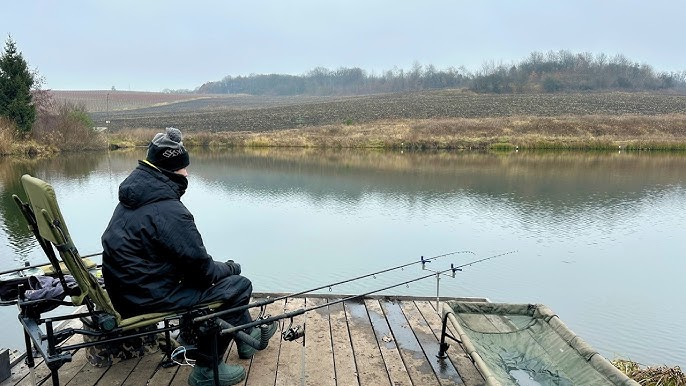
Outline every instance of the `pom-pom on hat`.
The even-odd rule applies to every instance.
[[[190,163],[188,153],[183,145],[181,131],[172,127],[167,127],[164,133],[157,133],[149,145],[147,153],[146,160],[158,167],[170,171],[176,171],[187,167]]]

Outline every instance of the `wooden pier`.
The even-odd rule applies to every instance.
[[[244,365],[247,375],[243,385],[380,386],[419,385],[485,385],[484,379],[457,342],[448,340],[451,346],[445,359],[437,359],[441,330],[441,319],[437,312],[435,299],[403,297],[375,297],[335,303],[341,296],[313,296],[275,302],[267,306],[267,313],[273,315],[306,307],[331,304],[294,318],[293,325],[305,325],[306,337],[291,342],[280,339],[278,335],[272,338],[267,349],[259,352],[251,359],[239,360],[233,342],[225,358],[228,363]],[[87,360],[82,349],[73,354],[73,360],[59,368],[60,385],[77,386],[108,385],[185,385],[192,368],[188,366],[164,367],[160,365],[164,357],[161,352],[123,361],[108,367],[94,367]],[[12,375],[0,385],[33,385],[26,365],[22,362],[12,369]],[[34,368],[35,377],[39,384],[52,385],[48,369],[42,363]],[[282,328],[287,328],[290,321],[285,319]]]

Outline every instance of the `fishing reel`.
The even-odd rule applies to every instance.
[[[291,317],[289,326],[283,331],[282,336],[283,340],[288,341],[292,341],[296,340],[305,336],[305,327],[300,325],[296,325],[295,327],[292,327],[293,320]]]
[[[305,333],[305,330],[303,326],[297,325],[297,326],[287,329],[283,334],[283,339],[287,341],[293,341],[302,337],[304,337]]]

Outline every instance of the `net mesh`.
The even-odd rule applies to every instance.
[[[562,386],[581,385],[637,385],[564,325],[556,315],[543,305],[467,302],[449,301],[443,311],[451,322],[453,329],[457,331],[467,351],[471,356],[490,385]]]

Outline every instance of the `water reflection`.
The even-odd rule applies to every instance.
[[[295,186],[305,191],[316,200],[324,196],[331,196],[354,199],[369,191],[392,192],[414,199],[427,193],[438,195],[458,190],[488,197],[502,197],[510,199],[526,208],[537,207],[547,211],[570,211],[589,202],[588,197],[613,200],[618,193],[631,195],[639,200],[647,187],[662,186],[681,180],[684,174],[680,169],[685,157],[677,155],[622,155],[602,153],[536,153],[532,154],[514,153],[500,155],[471,153],[440,153],[436,154],[416,153],[393,153],[305,150],[299,152],[278,150],[265,150],[261,152],[238,151],[196,154],[193,158],[203,162],[192,165],[192,171],[229,189],[247,189],[270,194],[288,191]],[[563,208],[562,203],[573,206]]]
[[[518,253],[467,269],[455,279],[440,280],[442,295],[485,296],[497,301],[546,303],[574,330],[611,358],[616,354],[651,363],[686,364],[686,343],[674,338],[686,319],[686,311],[675,311],[671,305],[682,302],[678,283],[686,266],[681,245],[683,217],[686,212],[686,154],[577,152],[484,154],[469,152],[414,153],[311,149],[203,150],[192,150],[189,189],[183,200],[195,217],[208,249],[217,259],[234,258],[240,261],[258,291],[294,292],[407,262],[421,255],[432,256],[455,250],[474,250],[477,259],[516,249]],[[83,254],[100,250],[99,239],[117,201],[117,187],[145,153],[145,148],[134,151],[67,155],[48,160],[0,160],[0,230],[8,241],[0,246],[2,270],[15,267],[20,260],[40,262],[42,258],[10,196],[20,193],[19,176],[29,173],[52,182],[76,244]],[[423,274],[411,269],[336,289],[337,293],[360,293]],[[427,296],[435,295],[435,280],[390,290],[394,293]],[[460,255],[453,260],[457,265],[473,259],[471,255]],[[16,324],[12,316],[7,323]]]

